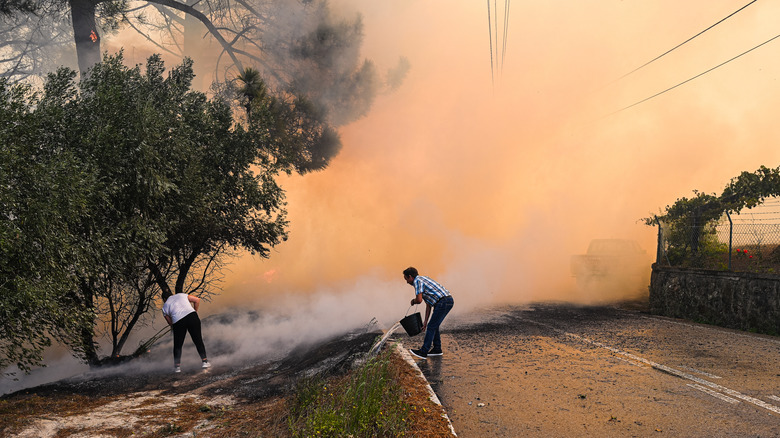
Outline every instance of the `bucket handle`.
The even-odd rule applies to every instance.
[[[413,308],[411,307],[419,306],[419,303],[418,303],[414,305],[412,305],[410,306],[405,315],[406,316],[408,316],[409,312],[409,309]],[[416,308],[415,309],[416,311]]]

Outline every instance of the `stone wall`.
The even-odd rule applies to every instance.
[[[731,328],[775,335],[780,334],[780,275],[757,274],[660,267],[654,264],[651,277],[649,303],[651,312],[655,314],[691,320]]]

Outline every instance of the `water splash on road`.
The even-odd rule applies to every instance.
[[[397,322],[387,330],[380,340],[375,343],[372,347],[369,353],[369,357],[374,356],[379,352],[385,343],[388,338],[401,326],[401,322]]]

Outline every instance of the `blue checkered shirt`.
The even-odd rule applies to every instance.
[[[433,306],[437,303],[439,299],[450,295],[450,293],[440,284],[428,277],[419,275],[414,278],[415,296],[421,294],[424,301],[429,305]]]

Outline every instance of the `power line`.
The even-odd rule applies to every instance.
[[[496,55],[496,67],[498,67],[498,61],[499,57],[498,53],[499,49],[498,35],[497,22],[498,24],[497,7],[497,0],[494,0],[494,30],[496,41],[495,49]]]
[[[757,1],[758,0],[753,0],[748,3],[732,13],[700,32],[649,61],[644,64],[625,74],[619,78],[615,80],[615,82],[620,80],[626,77],[659,59],[694,39],[728,19]]]
[[[508,36],[509,18],[509,12],[511,0],[505,0],[504,21],[503,43],[501,63],[501,71],[503,74],[503,69],[504,61],[506,54],[507,40]]]
[[[493,48],[492,46],[493,38],[491,22],[490,9],[490,0],[487,0],[488,24],[490,44],[490,51],[491,73],[491,77],[492,85],[495,86],[493,66],[494,65],[493,58]]]
[[[491,11],[490,0],[487,0],[487,5],[488,25],[490,45],[491,78],[493,86],[495,87],[495,69],[500,68],[501,73],[503,70],[504,60],[506,56],[507,41],[509,20],[509,16],[510,0],[504,0],[504,10],[502,35],[499,35],[498,28],[498,13],[497,0],[494,0],[492,18]],[[495,52],[493,43],[495,37]],[[498,47],[501,42],[502,47]]]
[[[647,101],[676,88],[702,76],[748,53],[760,47],[765,45],[778,38],[780,38],[780,33],[766,41],[734,57],[688,79],[653,95],[611,113],[606,116],[610,116],[635,106]]]

